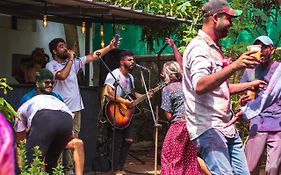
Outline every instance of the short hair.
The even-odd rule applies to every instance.
[[[65,40],[61,38],[56,38],[52,40],[49,44],[49,48],[50,52],[52,55],[53,58],[54,56],[53,50],[56,49],[57,46],[59,42],[61,42],[65,43]]]
[[[47,69],[43,68],[45,69],[42,69],[37,72],[36,73],[36,81],[45,81],[43,80],[49,79],[53,80],[54,76],[52,72]]]
[[[163,66],[162,72],[164,79],[164,81],[168,83],[173,82],[181,81],[182,79],[182,70],[179,64],[175,61],[170,61],[166,62]]]
[[[124,50],[122,50],[119,54],[119,60],[122,60],[128,56],[134,56],[134,53],[130,51]]]

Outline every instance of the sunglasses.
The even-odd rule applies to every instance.
[[[47,85],[51,84],[52,85],[56,82],[52,81],[44,81],[44,84],[46,85],[49,84]]]

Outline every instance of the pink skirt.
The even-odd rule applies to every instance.
[[[200,175],[200,171],[199,164],[197,160],[197,155],[196,150],[194,146],[189,138],[189,135],[186,127],[186,123],[183,121],[178,121],[180,122],[176,122],[172,123],[166,135],[162,146],[161,159],[161,175]]]
[[[14,175],[15,173],[14,149],[13,144],[13,136],[12,131],[9,124],[6,120],[4,116],[0,113],[0,175]]]

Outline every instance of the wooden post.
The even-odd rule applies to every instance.
[[[157,104],[156,109],[156,117],[155,132],[155,141],[154,145],[155,145],[154,151],[155,149],[154,160],[155,158],[154,165],[154,175],[157,175],[157,160],[158,144],[158,129],[159,125],[158,127],[159,112],[158,111],[159,107]]]

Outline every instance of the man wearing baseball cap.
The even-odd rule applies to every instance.
[[[251,51],[244,53],[235,61],[225,67],[223,63],[225,59],[220,45],[219,40],[227,36],[229,30],[232,25],[232,19],[239,16],[242,12],[233,10],[225,0],[210,0],[202,7],[203,13],[203,24],[197,35],[188,45],[183,54],[183,68],[184,72],[183,85],[183,90],[185,97],[185,110],[187,126],[191,140],[196,148],[200,157],[203,158],[212,175],[232,175],[234,174],[249,175],[245,153],[244,153],[242,140],[234,126],[223,128],[232,117],[231,108],[231,99],[230,95],[241,92],[252,86],[258,86],[262,81],[258,80],[249,83],[231,84],[227,81],[235,72],[258,65],[260,61],[250,55],[257,51]]]
[[[280,100],[277,99],[270,105],[260,103],[254,103],[260,105],[258,106],[253,106],[254,104],[253,102],[250,107],[256,109],[260,106],[267,105],[269,107],[263,108],[258,115],[250,117],[249,136],[246,146],[246,156],[250,172],[250,173],[254,175],[259,174],[259,167],[265,146],[267,149],[267,160],[265,169],[267,174],[272,175],[279,175],[279,168],[281,160],[281,125],[280,127],[281,119],[281,114],[277,111],[281,111],[281,106]],[[261,45],[261,63],[253,69],[246,69],[241,79],[241,82],[247,82],[252,81],[257,79],[265,81],[270,82],[272,77],[276,70],[279,64],[279,62],[270,59],[274,51],[273,43],[271,39],[267,36],[259,36],[254,40],[253,45]],[[245,105],[250,100],[249,96],[244,94],[239,101],[241,105]],[[258,92],[256,90],[256,98],[264,94],[264,91]],[[249,118],[249,115],[245,116]]]

